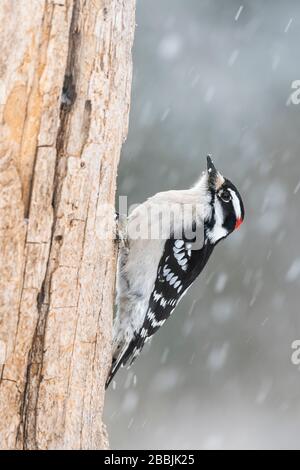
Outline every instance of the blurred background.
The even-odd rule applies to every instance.
[[[300,109],[290,98],[293,81],[299,79],[300,1],[237,0],[137,0],[137,25],[134,49],[134,74],[129,136],[121,160],[118,183],[119,195],[128,195],[130,204],[142,202],[157,191],[186,188],[193,184],[205,168],[205,155],[211,152],[219,169],[235,183],[242,193],[246,209],[246,220],[240,230],[217,247],[205,270],[173,315],[154,337],[130,370],[123,369],[116,377],[116,386],[107,392],[105,417],[113,449],[177,449],[300,448],[300,367],[291,363],[291,343],[300,337],[299,291],[300,287],[299,215],[300,183],[299,133]]]

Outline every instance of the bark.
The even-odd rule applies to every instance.
[[[112,235],[104,240],[101,234],[113,232],[112,218],[104,203],[114,204],[117,168],[121,146],[127,134],[131,81],[131,49],[133,40],[135,0],[1,0],[0,9],[0,320],[0,449],[87,449],[106,448],[108,444],[102,417],[105,381],[111,358],[111,334],[116,251]]]

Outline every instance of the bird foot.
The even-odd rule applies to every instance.
[[[127,217],[124,215],[120,215],[117,211],[115,214],[115,221],[116,225],[115,234],[115,238],[118,245],[122,247],[129,248],[129,246],[127,234]]]

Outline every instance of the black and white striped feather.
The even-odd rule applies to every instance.
[[[181,298],[203,269],[209,258],[213,250],[213,246],[206,240],[200,249],[192,249],[195,245],[195,239],[191,241],[183,239],[180,240],[171,238],[166,240],[163,253],[158,267],[155,285],[150,297],[146,315],[143,323],[130,342],[123,353],[113,365],[107,384],[109,384],[120,367],[126,365],[127,363],[131,364],[140,353],[144,345],[151,337],[165,322],[171,315]]]

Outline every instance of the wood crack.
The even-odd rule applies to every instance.
[[[38,320],[29,353],[24,392],[20,412],[21,419],[17,435],[16,441],[21,443],[21,447],[25,450],[34,449],[38,449],[38,445],[36,433],[37,429],[37,416],[40,384],[41,386],[44,352],[44,345],[48,314],[50,306],[48,300],[50,296],[52,276],[58,267],[58,263],[56,259],[51,257],[53,246],[53,242],[57,220],[56,214],[60,198],[60,191],[66,174],[61,174],[58,170],[58,164],[59,160],[64,153],[65,143],[67,139],[68,117],[72,106],[76,98],[76,77],[73,59],[76,55],[76,49],[79,45],[78,38],[74,41],[74,34],[77,35],[77,25],[80,9],[80,0],[74,0],[72,18],[69,35],[70,41],[68,55],[68,63],[65,77],[70,77],[67,72],[71,70],[71,78],[65,79],[64,88],[67,82],[68,89],[65,90],[72,101],[69,105],[62,103],[60,114],[60,126],[57,137],[56,150],[56,159],[53,196],[52,200],[53,212],[53,221],[51,232],[49,255],[45,275],[40,292],[37,295],[37,302]]]

